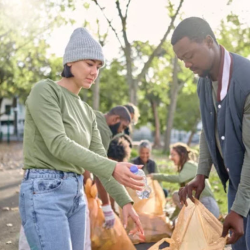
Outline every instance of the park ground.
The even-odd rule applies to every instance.
[[[22,179],[23,173],[22,166],[23,168],[22,143],[11,142],[10,144],[0,143],[0,226],[0,250],[18,250],[18,242],[20,226],[20,220],[18,206],[18,200],[20,184]],[[215,195],[216,199],[219,204],[222,218],[225,216],[227,208],[226,195],[214,170],[212,172],[210,178],[210,182]],[[172,174],[175,172],[174,166],[169,162],[168,158],[159,151],[153,151],[153,158],[156,160],[161,172]],[[172,184],[162,184],[171,192],[178,189],[178,185]],[[148,249],[145,245],[137,249]],[[135,151],[132,152],[135,156]],[[229,250],[230,246],[226,249]]]

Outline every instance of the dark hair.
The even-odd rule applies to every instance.
[[[115,160],[119,162],[125,161],[123,160],[125,159],[129,159],[130,157],[130,152],[131,152],[128,141],[122,137],[116,137],[118,138],[114,138],[110,143],[109,148],[107,152],[108,159],[109,158]]]
[[[182,169],[185,163],[190,160],[190,159],[189,155],[191,151],[187,145],[181,143],[177,143],[173,145],[172,146],[171,148],[176,151],[180,158],[180,161],[177,167],[178,168],[178,172],[180,172]]]
[[[139,110],[138,110],[137,106],[133,105],[135,104],[129,103],[125,105],[124,105],[128,110],[130,114],[133,114],[133,124],[136,125],[140,116]]]
[[[71,67],[66,64],[65,63],[63,70],[61,74],[61,76],[67,78],[74,77],[74,76],[71,72]]]
[[[200,42],[204,40],[205,39],[207,35],[211,36],[216,43],[217,44],[218,44],[214,34],[208,22],[201,18],[197,17],[192,17],[184,19],[182,22],[181,21],[175,29],[172,36],[171,40],[171,44],[174,45],[180,40],[185,37],[187,37],[191,40],[195,40],[196,42]]]
[[[130,148],[132,148],[133,145],[132,142],[131,138],[126,134],[122,134],[118,137],[125,139],[128,143]]]
[[[121,119],[129,122],[130,124],[131,120],[131,117],[129,112],[127,108],[123,106],[117,106],[113,108],[108,112],[108,115],[118,115]]]
[[[128,104],[124,105],[128,110],[130,114],[134,114],[135,111],[133,106],[131,104]]]

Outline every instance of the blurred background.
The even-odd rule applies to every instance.
[[[191,16],[197,16],[206,19],[210,24],[216,35],[218,42],[228,50],[249,58],[250,54],[250,0],[212,0],[208,1],[192,0],[156,0],[152,1],[138,0],[90,0],[86,1],[70,0],[0,0],[0,209],[0,223],[1,227],[0,240],[0,249],[17,249],[18,235],[20,226],[20,222],[17,210],[18,202],[18,186],[22,177],[22,141],[25,119],[25,101],[33,85],[38,81],[45,78],[50,78],[56,81],[60,79],[64,49],[73,30],[78,27],[86,27],[90,32],[103,46],[106,58],[106,64],[95,83],[90,90],[82,90],[80,94],[82,99],[95,109],[105,113],[116,105],[123,105],[130,102],[138,106],[140,113],[139,121],[133,128],[132,134],[134,147],[132,157],[137,155],[136,146],[141,139],[148,139],[153,145],[153,156],[162,172],[169,173],[174,173],[174,168],[167,158],[171,143],[183,142],[198,150],[199,136],[202,126],[200,116],[198,98],[196,92],[197,79],[174,55],[170,41],[171,35],[175,26],[184,18]],[[226,196],[214,170],[211,175],[210,182],[223,215],[226,213]],[[176,190],[179,186],[164,184],[170,191]]]

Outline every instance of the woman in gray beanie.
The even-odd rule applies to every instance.
[[[88,105],[81,100],[78,94],[82,88],[89,89],[97,77],[99,70],[104,64],[104,58],[101,46],[84,28],[78,28],[73,33],[65,50],[63,61],[64,68],[61,81],[55,82],[49,79],[43,80],[35,84],[27,98],[24,139],[24,164],[25,176],[21,184],[19,206],[22,223],[30,248],[38,250],[83,250],[87,233],[86,220],[87,215],[86,200],[83,190],[83,174],[86,169],[99,178],[105,188],[109,193],[123,209],[124,225],[126,226],[129,215],[135,221],[138,231],[143,232],[138,216],[132,206],[132,202],[123,185],[138,190],[142,189],[142,178],[131,173],[129,167],[133,164],[116,162],[106,158],[106,153],[103,147],[93,111]]]

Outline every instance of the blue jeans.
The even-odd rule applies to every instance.
[[[32,250],[83,250],[86,236],[86,200],[85,195],[83,192],[83,176],[75,173],[69,173],[53,170],[46,170],[32,169],[26,171],[25,176],[20,188],[19,207],[22,222],[29,245]]]
[[[208,197],[204,197],[200,198],[200,202],[217,218],[219,218],[220,214],[219,206],[218,205],[215,199],[212,197],[206,196]]]
[[[247,218],[244,218],[244,230],[245,234],[233,245],[232,246],[232,250],[250,250],[250,215],[249,213]],[[237,188],[236,190],[230,181],[229,180],[228,197],[228,210],[230,211],[231,208],[235,199],[236,194],[237,192]]]

